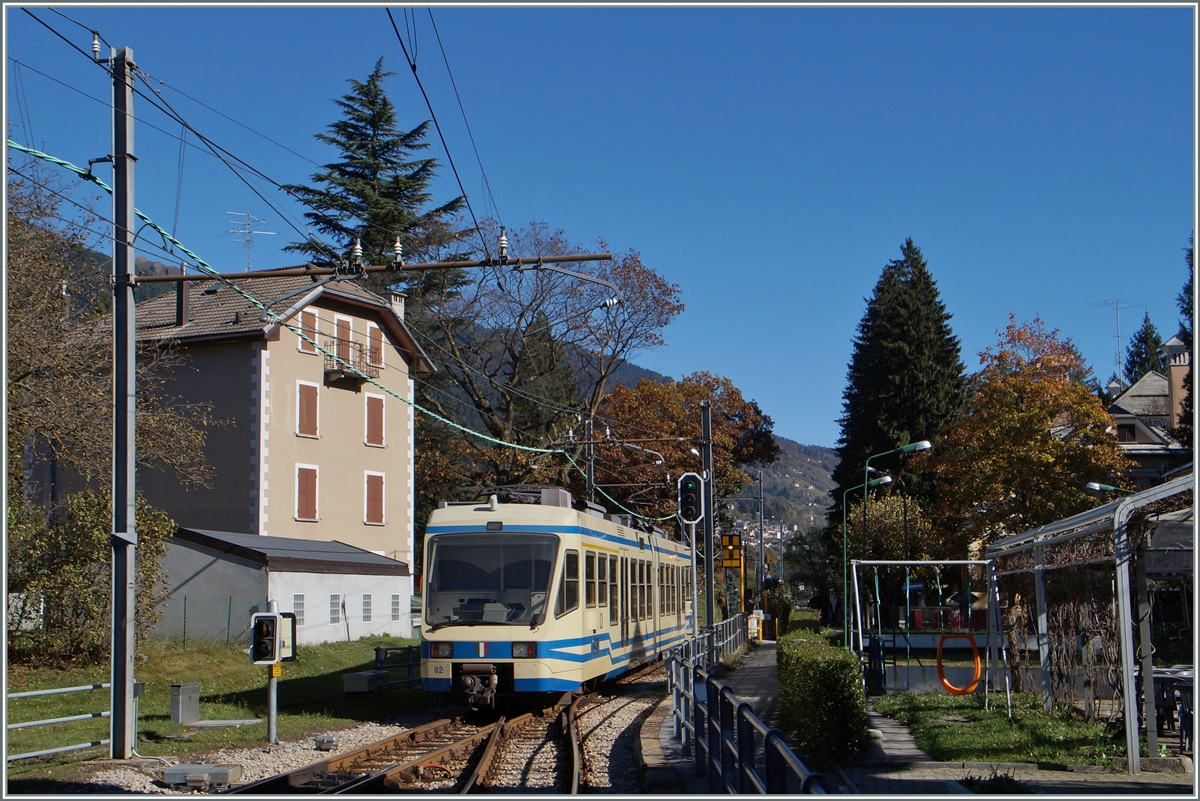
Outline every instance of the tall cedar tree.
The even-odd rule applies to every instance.
[[[1130,386],[1152,371],[1165,375],[1166,371],[1160,350],[1163,342],[1147,311],[1146,313],[1141,328],[1134,334],[1128,346],[1124,368],[1124,375]]]
[[[890,261],[885,267],[858,328],[848,374],[838,448],[839,463],[832,476],[839,488],[833,492],[835,502],[828,519],[840,521],[842,490],[862,484],[866,458],[925,438],[935,442],[963,405],[965,387],[959,342],[950,329],[950,318],[919,248],[908,238],[901,247],[902,259]],[[871,465],[901,477],[924,506],[931,502],[932,483],[907,469],[907,460],[898,455]]]
[[[311,209],[304,215],[314,229],[333,239],[342,250],[331,254],[329,247],[312,240],[288,244],[284,250],[305,254],[315,263],[329,264],[347,256],[356,238],[361,238],[364,263],[381,264],[392,262],[395,238],[399,235],[406,254],[418,253],[446,240],[447,219],[465,205],[461,196],[434,208],[427,208],[432,198],[429,187],[436,174],[437,160],[413,157],[428,146],[425,140],[428,121],[405,133],[397,127],[395,110],[382,84],[392,73],[384,71],[381,57],[366,82],[350,79],[352,91],[335,101],[344,117],[330,125],[327,133],[314,134],[318,141],[336,148],[341,158],[311,176],[312,186],[286,184],[283,188]]]
[[[1180,312],[1180,331],[1179,336],[1187,345],[1189,356],[1193,354],[1194,331],[1193,327],[1194,269],[1193,262],[1194,234],[1185,253],[1185,258],[1188,269],[1188,278],[1177,298],[1178,307]],[[1189,358],[1189,366],[1184,378],[1185,391],[1181,411],[1174,434],[1177,440],[1189,447],[1194,447],[1193,440],[1194,435],[1193,424],[1194,409],[1192,391],[1192,369]]]

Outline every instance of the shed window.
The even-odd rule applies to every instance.
[[[293,594],[293,608],[292,610],[296,617],[296,626],[304,626],[305,598],[305,594]]]
[[[330,624],[339,624],[341,621],[341,596],[338,592],[330,595],[329,608]]]

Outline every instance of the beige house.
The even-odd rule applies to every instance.
[[[1108,410],[1114,424],[1112,430],[1120,447],[1133,463],[1132,478],[1138,488],[1143,489],[1160,484],[1166,475],[1193,459],[1189,443],[1180,443],[1174,438],[1173,429],[1177,426],[1184,392],[1184,380],[1190,361],[1186,348],[1178,338],[1173,337],[1162,347],[1167,363],[1167,375],[1154,371],[1149,372],[1115,397]]]
[[[139,491],[183,527],[309,540],[338,541],[411,565],[413,553],[414,443],[413,378],[434,368],[404,323],[403,294],[384,299],[350,280],[315,283],[309,277],[279,276],[237,282],[241,291],[220,281],[180,283],[177,290],[137,304],[138,342],[169,341],[182,350],[187,366],[173,371],[165,394],[212,404],[212,415],[228,424],[209,430],[205,454],[217,472],[211,488],[182,489],[171,474],[141,468],[137,478]]]

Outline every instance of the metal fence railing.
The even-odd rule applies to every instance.
[[[111,717],[110,709],[105,711],[41,720],[7,724],[7,731],[23,728],[30,728],[68,722]],[[63,688],[12,693],[6,695],[6,702],[16,699],[112,688],[110,683],[104,683]],[[102,740],[7,756],[6,761],[12,761],[110,744],[109,738]]]
[[[420,669],[420,646],[407,645],[409,646],[381,647],[375,647],[375,670],[381,670],[402,669],[405,674],[404,678],[395,680],[389,679],[389,686],[407,688],[421,683]],[[404,662],[386,662],[390,652],[405,652]]]
[[[809,769],[791,750],[782,731],[764,724],[747,702],[740,701],[726,685],[709,675],[708,668],[746,643],[746,618],[739,615],[684,643],[667,654],[668,689],[671,694],[674,735],[693,756],[695,775],[708,777],[709,791],[714,794],[827,794],[829,790],[822,775]]]

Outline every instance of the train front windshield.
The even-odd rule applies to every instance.
[[[425,622],[435,629],[453,625],[537,625],[544,621],[551,573],[558,547],[558,538],[553,534],[487,533],[441,534],[428,539],[426,552],[428,584],[426,590]]]

